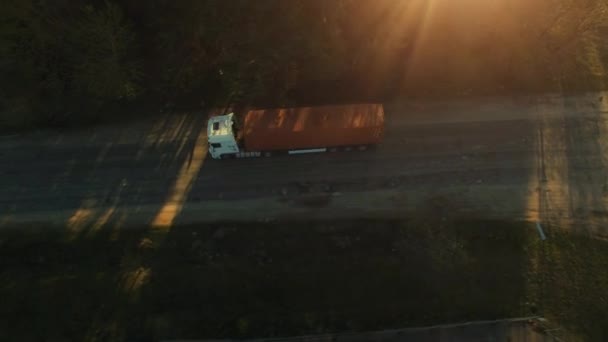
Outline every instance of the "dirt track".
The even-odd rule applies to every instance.
[[[67,223],[77,231],[110,225],[116,229],[133,224],[151,224],[166,225],[214,220],[269,220],[287,217],[317,218],[351,216],[406,216],[422,207],[442,215],[469,215],[533,220],[606,234],[608,182],[606,167],[608,148],[608,96],[591,94],[567,98],[551,96],[512,99],[498,98],[436,102],[418,101],[386,105],[387,127],[384,143],[371,151],[241,160],[217,161],[205,157],[204,114],[183,114],[122,126],[108,126],[61,134],[47,132],[0,139],[0,224],[34,221]]]

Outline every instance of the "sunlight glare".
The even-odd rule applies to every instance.
[[[199,172],[204,162],[207,152],[207,136],[206,131],[203,127],[196,141],[191,157],[186,159],[183,164],[175,182],[165,203],[156,216],[152,223],[152,227],[166,228],[170,228],[178,214],[180,213],[186,200],[191,187]]]

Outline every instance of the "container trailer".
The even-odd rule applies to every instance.
[[[309,107],[250,110],[244,115],[242,126],[234,113],[211,117],[208,123],[209,152],[214,159],[259,157],[282,153],[289,154],[298,154],[357,149],[364,150],[379,143],[383,137],[384,125],[384,112],[382,104],[358,104],[354,105],[341,105]]]

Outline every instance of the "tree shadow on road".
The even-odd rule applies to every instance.
[[[179,180],[180,172],[191,167],[197,143],[201,143],[200,135],[205,133],[206,116],[191,114],[171,115],[144,125],[124,126],[101,126],[87,136],[83,132],[59,136],[50,136],[46,139],[57,143],[32,144],[22,149],[11,150],[6,158],[14,159],[8,168],[14,169],[13,176],[8,179],[7,190],[3,195],[2,201],[6,209],[5,214],[6,221],[10,222],[11,216],[32,216],[34,222],[37,214],[53,217],[55,221],[64,220],[74,235],[94,233],[101,229],[118,229],[125,222],[135,220],[139,223],[152,222],[160,207],[165,205]],[[66,156],[72,161],[65,164]]]

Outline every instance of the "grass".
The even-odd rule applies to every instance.
[[[61,230],[32,228],[0,232],[0,340],[80,340],[87,341],[279,336],[339,331],[356,331],[542,314],[588,340],[605,340],[607,303],[605,292],[608,284],[606,242],[549,230],[549,240],[541,243],[532,225],[516,222],[441,222],[427,223],[395,221],[342,221],[330,223],[231,224],[177,227],[159,240],[144,229],[124,230],[118,237],[110,232],[70,241]]]
[[[561,231],[557,231],[552,233],[551,240],[547,243],[534,243],[531,247],[531,259],[537,261],[541,268],[536,272],[538,279],[538,294],[537,299],[542,310],[549,319],[559,322],[564,327],[584,337],[590,341],[605,341],[608,337],[608,317],[605,313],[608,309],[608,296],[605,291],[608,287],[608,274],[604,271],[608,269],[608,242],[592,239],[584,236],[574,235]]]

